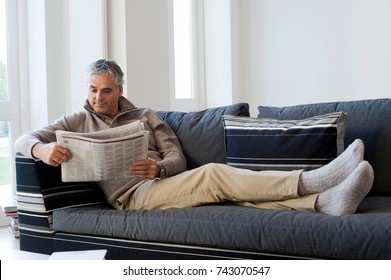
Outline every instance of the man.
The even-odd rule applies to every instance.
[[[305,172],[301,170],[289,171],[254,171],[236,168],[222,164],[208,164],[186,172],[186,161],[177,138],[170,128],[150,109],[137,108],[123,96],[123,72],[115,62],[102,59],[90,64],[88,71],[88,98],[82,111],[64,116],[50,125],[39,130],[22,135],[15,143],[15,150],[27,156],[41,160],[50,165],[57,166],[71,159],[72,155],[70,151],[56,143],[55,131],[59,129],[77,132],[90,132],[126,124],[136,120],[142,120],[146,130],[150,131],[148,158],[137,161],[128,169],[134,175],[134,179],[128,180],[122,179],[98,182],[105,194],[108,202],[117,209],[164,209],[172,207],[185,207],[225,201],[229,201],[248,206],[276,209],[290,209],[316,211],[333,215],[341,215],[355,213],[358,205],[369,191],[372,185],[374,177],[372,168],[369,163],[363,160],[364,146],[361,140],[354,141],[342,154],[327,165],[312,171]]]

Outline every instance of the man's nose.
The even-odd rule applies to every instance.
[[[99,100],[103,99],[103,96],[102,91],[97,91],[96,95],[96,99]]]

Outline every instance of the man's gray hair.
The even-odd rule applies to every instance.
[[[88,81],[89,79],[92,75],[109,75],[115,77],[115,83],[117,87],[121,86],[125,83],[124,79],[124,75],[119,65],[114,61],[112,61],[104,59],[101,59],[91,63],[88,67],[87,72],[87,77]]]

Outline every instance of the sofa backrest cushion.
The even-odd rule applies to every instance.
[[[213,162],[220,163],[226,163],[224,136],[224,130],[222,120],[222,115],[249,116],[249,105],[246,103],[238,103],[232,105],[206,109],[205,110],[190,112],[164,111],[157,111],[158,115],[168,124],[177,136],[181,144],[185,156],[187,160],[187,168],[192,169],[200,166],[204,164]]]
[[[369,100],[334,102],[311,104],[282,107],[258,106],[259,113],[257,117],[266,118],[291,119],[302,119],[317,115],[341,111],[347,114],[347,119],[345,129],[345,148],[357,138],[361,139],[365,145],[365,152],[364,159],[368,161],[373,166],[375,177],[374,183],[370,195],[391,195],[391,99],[373,99]]]

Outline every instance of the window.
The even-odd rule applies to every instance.
[[[191,0],[173,0],[173,19],[174,39],[175,83],[175,97],[179,99],[184,98],[193,98],[192,83],[192,41],[191,34],[192,36],[191,27]]]
[[[171,74],[172,80],[173,96],[172,101],[174,109],[189,110],[199,109],[203,104],[203,98],[204,94],[203,85],[203,66],[201,62],[203,57],[202,44],[203,25],[202,14],[202,1],[194,0],[172,0],[172,55],[172,69]]]
[[[11,183],[11,178],[10,173],[11,175],[10,165],[9,132],[9,122],[5,121],[0,121],[0,171],[1,169],[0,178],[0,187],[9,186]]]
[[[14,159],[12,156],[12,146],[11,144],[20,132],[19,100],[18,75],[18,49],[17,45],[18,23],[18,1],[0,0],[0,204],[16,203],[13,199],[15,192]]]
[[[8,196],[11,189],[11,174],[10,152],[9,129],[9,122],[4,120],[0,120],[0,195],[3,197]],[[4,104],[5,102],[9,100],[8,91],[7,56],[7,45],[6,35],[5,0],[0,0],[0,102]],[[1,116],[3,118],[7,116]]]
[[[6,21],[5,4],[5,0],[0,0],[0,102],[3,102],[8,100],[7,78],[8,77],[7,72],[7,53],[6,26]]]

